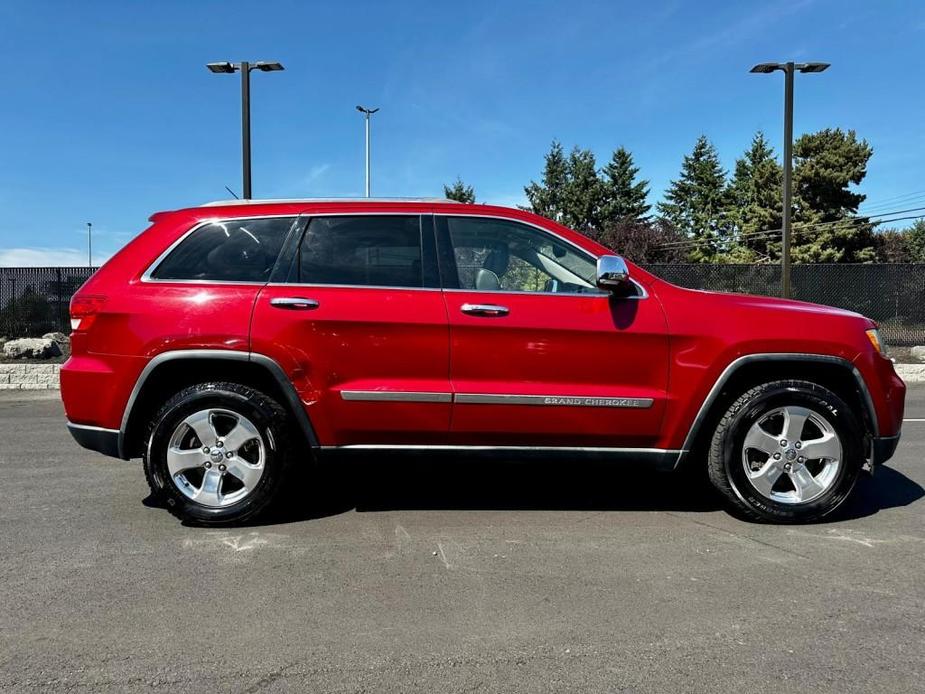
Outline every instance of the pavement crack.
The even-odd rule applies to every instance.
[[[797,557],[804,560],[811,561],[811,558],[788,548],[779,546],[772,543],[749,536],[740,534],[699,520],[686,517],[670,511],[664,511],[668,515],[674,517],[680,520],[711,529],[732,537],[738,540],[742,540],[753,543]]]
[[[292,662],[262,677],[249,687],[241,692],[241,694],[255,694],[261,690],[266,688],[285,676],[286,672],[294,667],[299,663]]]

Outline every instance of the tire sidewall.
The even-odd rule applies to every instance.
[[[283,474],[284,460],[280,445],[285,435],[272,407],[254,392],[238,392],[211,385],[201,389],[189,389],[180,394],[167,406],[154,426],[146,449],[146,460],[153,483],[160,489],[164,502],[179,516],[201,524],[219,523],[248,518],[260,512],[271,499]],[[170,439],[176,429],[185,418],[194,413],[208,408],[219,408],[229,410],[245,417],[253,423],[262,436],[265,450],[264,471],[255,489],[243,499],[226,507],[212,508],[201,505],[190,499],[179,490],[169,474],[166,454]]]
[[[756,512],[769,520],[796,522],[814,520],[830,513],[846,499],[854,487],[863,463],[863,440],[857,420],[844,402],[833,393],[804,384],[781,385],[771,388],[749,401],[734,415],[723,444],[723,455],[726,474],[733,491],[740,500]],[[785,406],[801,406],[819,414],[831,423],[839,437],[842,448],[842,457],[836,478],[826,492],[816,499],[805,503],[789,504],[774,501],[761,495],[748,480],[742,461],[742,448],[745,437],[752,425],[772,410]]]

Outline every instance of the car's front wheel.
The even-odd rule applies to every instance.
[[[271,504],[280,491],[291,461],[289,421],[286,411],[270,397],[252,388],[232,383],[204,383],[184,389],[169,400],[151,422],[144,459],[145,474],[153,494],[162,500],[171,512],[183,520],[208,525],[239,523],[255,517]]]
[[[708,459],[708,471],[712,483],[739,512],[754,520],[789,523],[817,520],[831,513],[848,497],[856,482],[864,461],[863,434],[858,421],[847,404],[836,394],[820,385],[805,381],[788,380],[763,384],[747,391],[732,404],[719,422],[712,439]]]

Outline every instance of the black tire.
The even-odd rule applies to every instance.
[[[782,380],[759,385],[742,394],[727,410],[717,426],[710,445],[707,468],[711,482],[735,511],[747,519],[762,522],[785,523],[802,523],[816,521],[832,513],[849,495],[854,487],[865,460],[863,428],[849,406],[835,393],[815,383],[795,380]],[[822,416],[830,423],[840,441],[842,454],[837,471],[822,494],[805,502],[781,503],[758,491],[748,478],[743,461],[743,444],[751,426],[779,408],[787,406],[805,408]]]
[[[279,495],[292,466],[294,437],[289,415],[284,408],[267,395],[247,386],[225,382],[196,384],[179,392],[167,401],[149,424],[143,458],[145,474],[152,493],[172,514],[184,521],[199,525],[214,525],[236,524],[251,520],[267,509]],[[167,451],[172,437],[188,416],[214,408],[246,418],[260,434],[260,442],[253,440],[248,445],[261,445],[263,450],[262,471],[252,490],[241,499],[222,507],[207,506],[192,499],[179,488],[180,481],[175,480],[168,471]],[[221,486],[225,487],[227,472],[222,472]],[[237,478],[227,477],[228,484],[238,483]],[[197,470],[191,467],[190,476],[195,476]],[[199,438],[190,433],[193,443]],[[213,423],[215,414],[207,420]],[[216,471],[221,461],[216,461]]]

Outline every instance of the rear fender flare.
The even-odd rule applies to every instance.
[[[124,409],[118,437],[118,452],[120,458],[127,459],[126,435],[134,406],[147,380],[158,367],[166,362],[180,360],[219,360],[252,362],[265,368],[277,383],[286,400],[285,404],[292,413],[300,429],[312,448],[317,448],[319,444],[313,427],[295,387],[281,366],[273,359],[260,353],[231,350],[177,350],[160,353],[148,362],[137,379]]]

